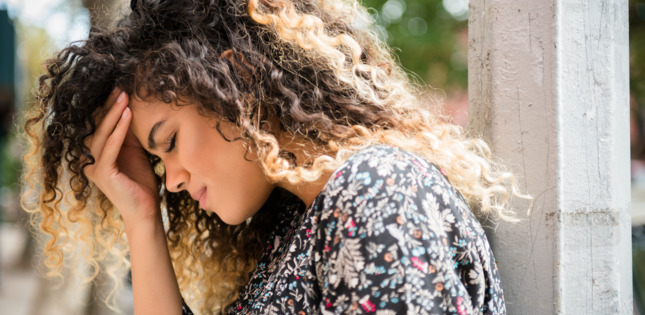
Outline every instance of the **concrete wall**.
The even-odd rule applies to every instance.
[[[469,18],[469,130],[488,140],[497,156],[506,161],[520,181],[520,186],[536,198],[532,213],[526,214],[528,203],[516,201],[513,205],[523,220],[516,224],[503,223],[490,235],[501,272],[509,314],[632,314],[629,146],[628,21],[627,0],[587,1],[560,0],[544,1],[522,0],[471,0]]]

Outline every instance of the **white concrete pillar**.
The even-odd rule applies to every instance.
[[[524,0],[471,0],[469,10],[469,130],[486,138],[497,156],[508,164],[519,179],[520,186],[536,198],[531,214],[527,215],[528,202],[520,200],[511,203],[523,220],[517,224],[501,223],[490,235],[500,270],[509,314],[632,314],[629,145],[629,91],[628,0],[556,0],[546,1]]]

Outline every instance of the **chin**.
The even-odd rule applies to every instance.
[[[221,209],[224,211],[207,210],[215,213],[219,216],[220,220],[229,225],[235,226],[244,223],[249,218],[255,215],[262,207],[268,198],[264,199],[242,200],[235,200],[228,203],[228,207],[225,203],[219,207],[214,207],[209,209]]]
[[[249,218],[246,216],[230,216],[222,215],[219,213],[215,211],[209,211],[216,213],[219,217],[221,221],[229,225],[233,226],[241,224],[247,220]]]
[[[239,225],[245,222],[248,218],[239,219],[237,218],[233,220],[224,220],[222,219],[223,222],[229,225],[234,226]]]

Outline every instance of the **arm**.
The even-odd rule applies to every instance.
[[[86,144],[96,161],[85,168],[84,173],[105,195],[119,212],[124,223],[130,249],[133,282],[134,308],[137,315],[148,314],[181,314],[182,301],[170,259],[161,217],[157,184],[152,168],[144,151],[137,139],[128,129],[133,115],[128,107],[128,95],[116,89],[108,98],[105,107],[110,109],[100,121],[100,125]]]
[[[132,273],[134,304],[135,314],[182,314],[182,300],[171,262],[167,246],[163,227],[160,216],[150,221],[139,222],[133,227],[126,227],[126,232],[130,249],[130,256]]]

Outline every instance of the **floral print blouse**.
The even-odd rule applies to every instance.
[[[240,292],[237,301],[226,307],[229,314],[360,314],[365,313],[388,314],[505,314],[505,304],[497,266],[484,231],[459,192],[449,183],[442,170],[421,157],[392,146],[374,145],[355,153],[333,174],[321,192],[306,210],[285,216],[271,236],[248,283]],[[192,314],[185,304],[183,314]]]

